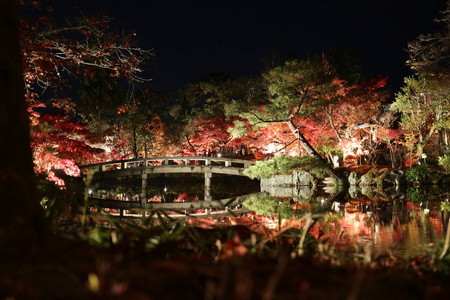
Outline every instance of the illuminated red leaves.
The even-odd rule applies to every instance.
[[[219,239],[218,241],[217,239],[216,245],[220,252],[221,252],[220,257],[220,259],[226,259],[244,255],[248,253],[248,248],[244,245],[243,244],[239,236],[239,235],[236,234],[233,239],[228,239],[222,244]]]

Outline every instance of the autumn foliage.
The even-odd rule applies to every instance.
[[[58,169],[68,175],[78,175],[77,165],[112,159],[122,159],[141,156],[156,156],[180,154],[193,155],[208,155],[220,153],[227,155],[245,155],[251,153],[254,160],[281,155],[311,155],[331,162],[336,155],[342,156],[346,166],[356,165],[358,158],[364,157],[366,163],[376,163],[376,150],[385,147],[389,152],[392,160],[401,147],[401,130],[393,129],[394,117],[385,107],[390,97],[386,77],[347,80],[325,55],[302,60],[287,61],[253,78],[232,78],[219,73],[206,76],[195,83],[190,83],[180,90],[169,112],[163,109],[170,97],[144,87],[145,80],[140,77],[143,62],[153,54],[137,47],[134,35],[115,32],[108,17],[81,16],[67,24],[59,24],[51,19],[51,13],[41,10],[42,17],[32,20],[23,20],[21,26],[21,40],[24,69],[25,91],[32,128],[32,145],[37,173],[47,173],[49,178],[61,184],[56,175]],[[74,74],[82,84],[81,88],[74,84]]]
[[[20,39],[22,51],[25,86],[25,92],[32,129],[32,146],[34,155],[35,169],[38,173],[46,173],[50,179],[61,185],[63,182],[55,176],[54,170],[62,170],[68,175],[79,175],[77,164],[87,163],[106,159],[101,154],[104,147],[97,147],[100,141],[95,142],[85,125],[76,120],[76,102],[71,91],[74,87],[73,73],[79,76],[93,76],[98,69],[107,70],[110,77],[115,78],[121,77],[132,83],[144,82],[138,75],[142,71],[139,66],[151,53],[138,48],[134,47],[134,36],[116,33],[109,27],[110,21],[107,17],[91,17],[81,16],[76,20],[63,24],[58,24],[48,16],[42,16],[36,19],[22,19]],[[51,15],[51,12],[36,7],[41,15]]]

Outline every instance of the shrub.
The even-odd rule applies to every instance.
[[[274,175],[281,174],[292,174],[293,170],[303,170],[308,172],[320,178],[325,176],[327,172],[330,168],[330,165],[319,158],[312,157],[308,156],[298,157],[283,156],[279,156],[269,161],[258,161],[255,165],[248,168],[244,170],[244,174],[252,179],[257,178],[268,178]]]
[[[447,201],[442,201],[441,204],[441,211],[445,211],[449,212],[450,210],[450,203]]]
[[[430,166],[429,166],[425,164],[421,165],[416,165],[408,169],[406,173],[406,180],[412,182],[417,181],[421,181],[426,179],[428,174],[430,171]]]
[[[444,156],[442,157],[440,156],[438,161],[439,165],[443,167],[446,172],[449,172],[450,170],[450,156]]]
[[[273,216],[277,215],[283,219],[291,219],[294,214],[292,207],[289,200],[283,201],[275,197],[266,194],[264,195],[252,196],[244,202],[244,206],[250,210],[255,211],[258,215]]]

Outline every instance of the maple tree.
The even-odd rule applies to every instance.
[[[213,151],[212,149],[219,149],[229,147],[233,145],[236,145],[236,141],[233,141],[231,136],[227,130],[233,124],[233,120],[227,120],[223,114],[219,114],[206,119],[202,118],[198,118],[190,122],[190,126],[196,129],[192,133],[189,139],[189,144],[199,152],[204,154]]]
[[[47,114],[40,117],[40,123],[32,127],[31,146],[33,150],[34,166],[35,172],[48,174],[47,179],[54,181],[57,185],[64,186],[64,181],[55,174],[55,170],[60,170],[69,176],[79,176],[80,172],[76,164],[87,164],[106,159],[105,151],[96,145],[96,141],[84,124],[73,120],[63,113],[56,114]]]
[[[390,143],[387,133],[392,123],[392,115],[384,107],[390,98],[389,90],[386,88],[387,78],[379,76],[374,78],[363,79],[352,85],[347,87],[345,95],[336,103],[325,108],[324,111],[326,118],[329,122],[334,138],[338,143],[337,148],[343,152],[344,160],[353,160],[363,155],[370,157],[379,144],[384,143]]]
[[[392,117],[383,107],[390,97],[389,91],[386,87],[387,78],[379,76],[374,78],[360,79],[359,69],[348,63],[344,70],[339,70],[330,64],[326,58],[323,56],[310,60],[286,62],[283,66],[276,67],[268,71],[258,78],[252,79],[252,83],[247,85],[247,94],[240,99],[235,99],[225,107],[226,115],[240,117],[230,130],[233,136],[240,137],[251,134],[260,151],[270,155],[286,154],[295,155],[305,152],[309,155],[320,157],[319,152],[330,161],[339,150],[343,152],[344,159],[354,159],[367,153],[374,158],[374,150],[384,143],[389,143],[393,145],[391,140],[387,140],[390,125],[384,122]],[[341,79],[341,72],[343,78],[349,78],[350,82]],[[340,62],[336,57],[332,58],[335,63]],[[256,87],[258,91],[254,91],[250,87]]]
[[[362,124],[371,124],[375,123],[377,118],[383,110],[382,106],[390,97],[389,92],[385,87],[388,79],[380,76],[375,78],[363,79],[352,85],[346,87],[345,93],[338,101],[323,108],[324,113],[332,128],[335,138],[339,141],[346,137],[353,137],[357,131],[365,126],[356,126]],[[366,126],[366,128],[371,126]]]
[[[59,24],[45,16],[32,20],[22,20],[20,28],[20,42],[22,51],[23,73],[25,84],[25,93],[32,126],[39,127],[46,118],[42,118],[51,109],[68,116],[75,116],[75,101],[67,90],[72,88],[73,75],[80,77],[85,77],[87,81],[101,70],[102,74],[113,79],[122,78],[133,85],[145,82],[139,75],[142,70],[140,66],[152,53],[136,47],[134,34],[115,33],[110,27],[110,19],[104,16],[100,17],[87,17],[82,15],[77,19],[66,24]],[[79,151],[85,154],[89,150],[94,150],[90,157],[94,157],[98,149],[82,143],[83,139],[79,138],[77,144],[70,136],[70,129],[62,130],[58,127],[59,133],[57,138],[52,139],[53,147],[48,147],[48,142],[44,148],[38,140],[31,144],[37,147],[33,152],[38,155],[35,161],[41,165],[36,167],[37,171],[51,172],[55,168],[69,169],[74,168],[74,160],[62,152],[71,148],[64,147],[64,143],[70,143],[73,147],[77,146]],[[45,10],[39,10],[40,15],[46,14]],[[44,132],[38,128],[33,132]],[[74,122],[74,131],[80,134],[77,130]],[[49,159],[55,162],[43,162]]]

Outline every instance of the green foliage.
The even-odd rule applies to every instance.
[[[450,172],[450,156],[445,156],[441,157],[441,155],[438,160],[440,166],[442,166],[444,168],[445,172]]]
[[[411,187],[409,187],[406,192],[407,198],[412,202],[416,203],[420,203],[427,200],[428,198],[428,197],[425,192],[425,191],[419,188]]]
[[[450,212],[450,202],[446,201],[442,201],[441,204],[441,211],[445,211]]]
[[[421,164],[423,165],[416,165],[408,169],[406,173],[406,180],[411,182],[420,181],[425,181],[429,175],[430,171],[431,171],[432,167],[426,164]]]
[[[110,228],[106,228],[98,226],[97,226],[87,233],[86,238],[88,242],[92,245],[100,248],[104,247],[105,248],[109,247],[113,244],[117,243],[118,239],[119,239],[117,230],[111,230]]]
[[[183,88],[178,91],[178,96],[175,104],[171,106],[170,115],[175,119],[177,123],[181,123],[184,125],[189,125],[197,119],[204,119],[211,118],[216,115],[224,115],[224,105],[230,103],[231,99],[239,98],[242,91],[238,81],[222,73],[213,73],[207,75],[196,82],[186,84]]]
[[[252,179],[257,178],[269,178],[274,175],[281,174],[292,174],[293,170],[303,170],[308,172],[318,177],[324,177],[327,171],[330,167],[328,163],[325,162],[319,158],[308,156],[298,157],[282,156],[274,157],[274,159],[269,161],[257,161],[255,165],[248,168],[244,170],[244,174]]]
[[[283,201],[275,197],[266,194],[261,196],[260,195],[251,197],[244,202],[244,206],[260,215],[271,216],[277,216],[282,219],[290,219],[294,216],[293,210],[291,204],[289,200]]]
[[[323,216],[323,222],[327,223],[330,222],[337,222],[341,219],[343,218],[343,213],[341,212],[337,214],[325,213]]]
[[[295,60],[286,62],[283,66],[275,68],[264,75],[268,83],[268,89],[270,97],[270,104],[263,109],[269,114],[271,120],[275,118],[287,120],[296,115],[301,116],[309,116],[317,111],[318,108],[329,105],[329,99],[336,98],[336,90],[333,81],[335,74],[326,69],[327,67],[320,57],[307,60]]]
[[[231,136],[235,138],[239,138],[246,135],[247,133],[247,128],[245,127],[245,123],[239,120],[235,120],[237,121],[234,121],[234,126],[227,129],[227,130],[231,135]]]
[[[438,184],[441,179],[443,174],[440,172],[438,172],[434,166],[426,164],[421,164],[423,165],[416,165],[408,169],[406,173],[406,180],[410,182],[418,182],[422,183],[433,184],[433,185]]]
[[[392,106],[393,111],[401,113],[401,125],[404,130],[418,137],[416,144],[419,158],[422,150],[428,143],[436,131],[448,127],[450,120],[450,116],[448,112],[450,108],[450,101],[448,101],[450,95],[448,85],[449,80],[448,76],[441,74],[432,74],[422,73],[417,76],[405,78],[405,85],[397,95],[396,93],[396,99]]]
[[[273,122],[284,122],[299,116],[309,116],[314,113],[319,109],[330,104],[330,99],[337,100],[336,86],[333,81],[335,74],[327,70],[321,58],[315,58],[313,59],[287,61],[283,66],[277,67],[265,73],[262,79],[247,82],[249,87],[259,87],[259,93],[249,92],[243,101],[233,101],[225,108],[227,115],[236,115],[248,120],[252,125],[266,126]]]

